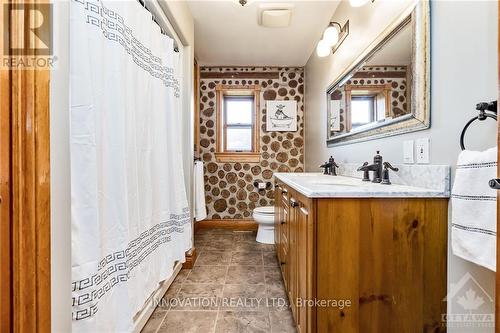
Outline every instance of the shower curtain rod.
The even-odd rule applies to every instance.
[[[146,7],[145,0],[137,0],[140,4],[145,9],[151,13],[153,22],[154,22],[159,26],[161,33],[167,36],[172,38],[173,37],[169,36],[168,35],[163,29],[160,24],[157,20],[154,14]],[[175,39],[174,42],[174,52],[179,52],[179,50],[177,46],[175,46]]]

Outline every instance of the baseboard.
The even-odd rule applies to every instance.
[[[209,229],[225,229],[239,231],[254,231],[258,229],[258,224],[252,219],[219,219],[215,220],[204,220],[194,223],[196,233],[198,230]]]
[[[197,258],[197,252],[195,248],[193,246],[193,248],[186,252],[185,256],[186,260],[182,265],[182,268],[185,269],[192,269],[194,265]]]
[[[153,300],[161,299],[165,294],[172,283],[182,268],[182,264],[179,262],[177,262],[174,268],[173,274],[169,279],[164,281],[160,286],[145,303],[145,307],[134,316],[134,328],[132,333],[140,333],[146,324],[155,309]]]

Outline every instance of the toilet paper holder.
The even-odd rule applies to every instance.
[[[254,181],[253,183],[254,187],[258,189],[259,190],[266,190],[270,188],[272,186],[271,182],[264,182]]]

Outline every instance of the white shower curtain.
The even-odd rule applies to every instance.
[[[179,123],[181,108],[180,55],[174,52],[173,40],[162,34],[150,14],[136,0],[128,1],[72,0],[70,28],[71,108],[71,167],[73,332],[130,332],[133,328],[133,317],[144,305],[145,300],[158,288],[159,282],[172,276],[174,261],[184,261],[184,254],[191,246],[191,226],[182,168],[181,136]]]

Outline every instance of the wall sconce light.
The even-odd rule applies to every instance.
[[[334,53],[338,49],[345,39],[349,34],[349,21],[347,21],[343,27],[339,23],[335,22],[331,22],[325,30],[322,39],[318,42],[317,46],[316,51],[318,57],[325,57],[329,55]]]
[[[370,0],[349,0],[350,5],[353,7],[359,7],[363,6],[370,1]],[[376,0],[371,0],[371,1],[372,3]]]

